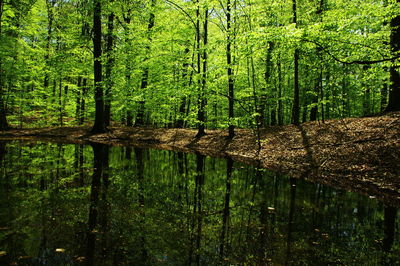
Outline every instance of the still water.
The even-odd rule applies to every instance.
[[[369,197],[295,179],[262,169],[237,163],[230,160],[206,157],[198,154],[188,154],[166,151],[128,147],[109,147],[97,144],[91,146],[42,143],[28,143],[10,142],[0,144],[0,265],[160,265],[323,265],[332,264],[355,265],[400,265],[400,246],[399,221],[396,208],[387,206]]]

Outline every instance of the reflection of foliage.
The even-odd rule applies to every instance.
[[[109,185],[103,179],[99,190],[98,221],[94,231],[96,235],[95,260],[110,265],[116,262],[128,264],[139,261],[145,261],[149,264],[185,265],[198,254],[202,264],[243,264],[314,264],[319,265],[338,263],[358,265],[400,262],[398,231],[390,254],[382,252],[382,240],[384,236],[384,211],[380,203],[357,194],[340,191],[299,180],[293,184],[287,177],[235,163],[230,183],[231,190],[225,240],[221,243],[221,235],[226,189],[226,163],[223,159],[205,158],[204,182],[196,183],[196,157],[192,154],[180,154],[168,151],[142,150],[140,154],[132,148],[110,148]],[[91,148],[71,145],[43,144],[21,146],[17,143],[8,143],[0,174],[0,251],[5,249],[10,262],[22,256],[30,256],[29,261],[81,261],[85,253],[93,154]],[[201,198],[197,198],[196,189],[201,183]],[[219,248],[224,245],[224,256],[220,259]],[[83,155],[83,164],[78,162]],[[198,235],[199,224],[202,231]],[[140,174],[137,169],[144,169]]]

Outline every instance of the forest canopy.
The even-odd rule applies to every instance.
[[[358,116],[366,116],[385,111],[400,111],[400,76],[399,72],[400,28],[400,0],[350,0],[195,0],[191,1],[173,0],[0,0],[0,130],[15,126],[57,126],[94,123],[93,132],[103,132],[112,121],[130,126],[187,127],[199,128],[198,136],[204,134],[204,129],[229,128],[229,135],[233,136],[235,127],[254,127]]]

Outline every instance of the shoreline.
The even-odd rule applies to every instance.
[[[191,153],[195,152],[214,157],[230,157],[236,161],[261,167],[297,178],[302,178],[312,182],[368,195],[376,198],[391,206],[400,206],[400,113],[396,112],[374,117],[360,118],[348,118],[340,120],[328,120],[324,122],[307,122],[297,126],[289,125],[268,127],[260,131],[262,150],[258,149],[257,138],[252,130],[246,129],[237,129],[234,139],[229,139],[227,130],[207,130],[207,135],[195,139],[196,129],[139,128],[118,126],[109,127],[110,131],[103,134],[89,135],[90,126],[71,127],[37,128],[13,129],[6,131],[0,131],[0,141],[45,141],[69,144],[89,144],[93,142],[109,145],[138,146],[142,147],[186,152]]]

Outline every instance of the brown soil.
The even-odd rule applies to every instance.
[[[195,138],[196,130],[190,129],[167,129],[145,128],[111,127],[109,133],[93,135],[88,135],[90,127],[71,127],[27,129],[16,129],[0,132],[0,140],[42,140],[69,143],[84,143],[97,142],[112,145],[129,145],[190,152],[199,152],[206,155],[221,157],[230,157],[237,161],[254,164],[259,167],[266,168],[296,177],[301,178],[335,187],[366,194],[379,199],[390,205],[400,206],[400,112],[375,117],[361,118],[352,118],[322,122],[308,122],[298,126],[289,125],[278,127],[269,127],[261,131],[261,150],[258,149],[257,135],[253,130],[236,129],[236,136],[231,140],[227,138],[227,131],[217,130],[208,130],[206,135],[198,139]]]

